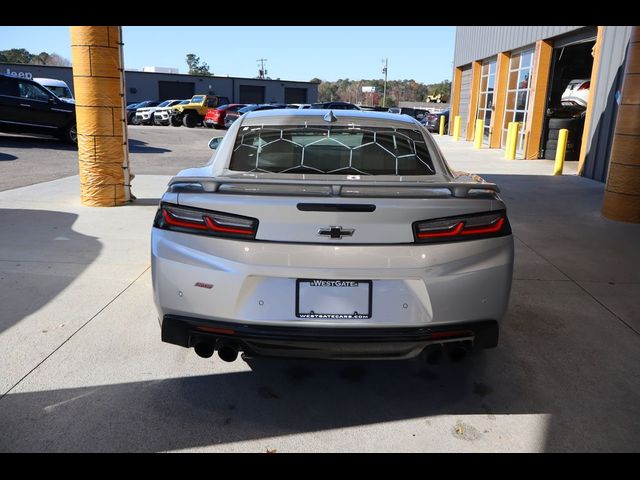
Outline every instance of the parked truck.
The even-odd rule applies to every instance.
[[[209,108],[215,108],[222,105],[230,103],[229,98],[215,95],[196,95],[191,98],[189,103],[174,106],[169,112],[170,118],[170,124],[177,127],[183,125],[189,128],[193,128],[199,124],[202,124],[205,116]]]

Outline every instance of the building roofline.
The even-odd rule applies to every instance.
[[[133,70],[125,69],[125,72],[130,72],[148,75],[167,75],[196,78],[209,79],[211,78],[218,79],[252,80],[266,82],[287,82],[291,83],[316,84],[315,82],[297,80],[277,79],[266,79],[245,77],[206,75],[194,75],[179,73],[148,72],[137,70]],[[27,67],[61,68],[70,69],[73,67],[67,66],[39,65],[31,64],[25,64],[6,62],[0,62],[0,66],[5,65],[9,65],[13,66],[18,65],[23,65]]]

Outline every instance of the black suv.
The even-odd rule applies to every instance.
[[[31,80],[0,74],[0,131],[7,132],[48,134],[56,136],[68,142],[77,143],[77,138],[75,106],[62,100],[36,82]]]

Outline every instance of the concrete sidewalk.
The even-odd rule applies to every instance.
[[[267,451],[535,451],[639,451],[640,443],[635,427],[640,423],[640,253],[640,226],[607,221],[600,216],[603,185],[574,175],[551,177],[552,161],[502,161],[500,151],[474,151],[467,142],[454,143],[447,137],[437,140],[454,168],[479,173],[501,185],[516,239],[516,264],[510,309],[503,323],[499,348],[475,354],[461,363],[428,367],[418,362],[333,362],[270,360],[250,363],[200,359],[192,351],[161,343],[151,292],[149,269],[149,234],[156,205],[169,177],[137,175],[134,183],[137,204],[110,210],[80,206],[78,178],[71,177],[0,193],[0,310],[0,396],[0,451]]]

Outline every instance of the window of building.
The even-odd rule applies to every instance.
[[[513,53],[510,58],[508,84],[506,94],[505,113],[502,136],[502,146],[506,147],[508,126],[510,122],[520,122],[520,127],[517,142],[516,152],[522,155],[524,148],[525,125],[526,127],[528,105],[530,94],[530,82],[533,65],[534,48],[530,48],[519,52]]]
[[[481,74],[478,109],[476,119],[483,119],[483,143],[488,144],[492,114],[494,107],[494,95],[496,68],[496,58],[483,62]]]

